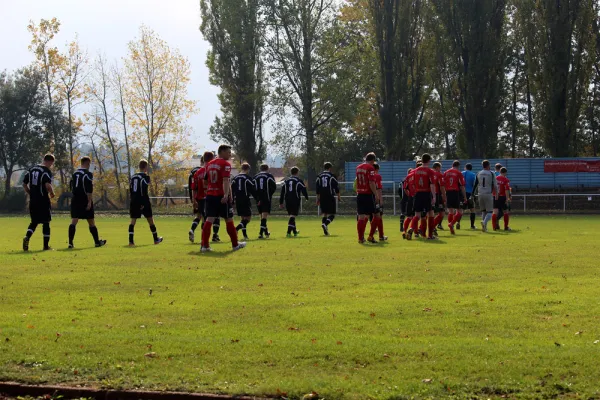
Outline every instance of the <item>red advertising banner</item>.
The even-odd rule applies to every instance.
[[[600,160],[587,161],[585,160],[544,160],[544,172],[547,173],[600,173]]]

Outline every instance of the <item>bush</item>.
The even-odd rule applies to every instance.
[[[24,212],[26,208],[26,193],[22,190],[13,190],[8,196],[3,198],[0,202],[0,211],[7,212]]]

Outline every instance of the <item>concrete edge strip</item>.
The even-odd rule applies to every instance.
[[[119,390],[101,389],[97,389],[82,387],[75,387],[44,385],[31,385],[14,382],[0,382],[0,394],[12,396],[29,396],[36,397],[48,395],[61,395],[67,398],[82,398],[80,397],[108,400],[164,400],[168,399],[181,400],[259,400],[265,398],[249,396],[236,396],[212,394],[192,393],[180,392],[156,391]]]

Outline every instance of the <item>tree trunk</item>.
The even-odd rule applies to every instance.
[[[528,124],[529,149],[529,157],[532,158],[534,157],[533,149],[535,138],[534,136],[533,121],[532,98],[530,84],[529,73],[527,68],[525,73],[526,83],[526,89]]]
[[[70,157],[69,161],[70,171],[72,174],[74,171],[74,158],[73,143],[72,112],[71,99],[70,94],[67,94],[67,102],[68,122],[68,126],[69,130],[68,134],[69,146],[69,153]]]
[[[6,178],[5,182],[4,199],[8,198],[11,192],[11,178],[13,171],[13,166],[9,167],[5,166]]]
[[[513,79],[512,86],[512,110],[511,129],[512,137],[511,150],[511,154],[512,158],[516,158],[516,145],[517,139],[516,141],[517,129],[517,110],[518,106],[517,101],[517,82],[519,74],[519,67],[517,62],[517,65]]]

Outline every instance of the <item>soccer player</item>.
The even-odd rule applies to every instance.
[[[465,169],[462,173],[465,180],[465,188],[467,200],[463,206],[463,210],[470,209],[470,217],[471,229],[476,229],[475,222],[476,218],[475,209],[474,197],[473,196],[477,178],[476,174],[472,170],[472,164],[468,163],[465,165]],[[460,221],[456,225],[456,229],[460,229]]]
[[[444,173],[444,180],[446,187],[447,205],[449,210],[448,221],[449,222],[448,226],[451,234],[455,235],[454,225],[459,224],[462,217],[461,200],[463,204],[467,202],[467,199],[465,189],[465,179],[459,169],[460,165],[460,161],[456,160],[453,163],[452,168],[448,170]]]
[[[407,176],[402,183],[402,190],[403,194],[402,201],[402,212],[405,218],[403,220],[401,219],[402,224],[401,229],[403,239],[407,239],[407,232],[410,225],[411,221],[414,216],[414,190],[415,192],[413,169],[409,168],[407,172]]]
[[[437,235],[437,229],[443,230],[442,223],[444,219],[447,200],[445,182],[443,173],[441,172],[442,164],[436,161],[433,165],[433,169],[435,173],[436,179],[436,199],[435,210],[434,210],[436,214],[435,219],[436,231],[434,231]]]
[[[379,241],[387,241],[388,237],[384,235],[383,218],[383,192],[382,177],[379,173],[380,167],[381,166],[377,163],[374,164],[375,172],[375,178],[376,186],[380,200],[378,204],[376,201],[376,213],[379,217],[377,220],[377,226],[375,226],[375,230],[379,232]],[[371,221],[372,225],[375,220],[374,215]]]
[[[201,222],[202,214],[198,208],[198,204],[195,199],[194,192],[194,179],[195,175],[202,167],[204,165],[203,156],[200,156],[200,165],[193,168],[190,172],[188,179],[188,183],[189,199],[192,204],[193,208],[193,213],[195,217],[192,223],[189,233],[189,238],[190,242],[194,243],[194,237],[196,228]]]
[[[143,159],[139,163],[139,172],[132,176],[130,183],[130,191],[131,195],[130,208],[130,217],[131,219],[129,227],[129,246],[134,246],[134,231],[137,220],[143,216],[146,218],[153,236],[154,244],[157,245],[163,241],[163,238],[158,236],[157,230],[154,222],[152,209],[148,190],[150,182],[150,178],[147,173],[148,169],[148,162]]]
[[[256,188],[257,196],[257,205],[258,211],[261,217],[261,222],[259,238],[260,239],[270,238],[270,233],[267,226],[267,220],[271,212],[271,205],[272,197],[276,190],[276,184],[275,179],[272,174],[269,173],[269,166],[263,163],[260,167],[260,171],[254,178],[254,184]]]
[[[237,213],[241,220],[240,224],[237,224],[236,231],[242,231],[244,239],[248,240],[247,227],[250,222],[252,217],[251,204],[251,196],[256,198],[256,192],[253,179],[249,176],[250,166],[248,163],[243,163],[241,167],[242,172],[235,177],[232,182],[232,188],[233,200],[236,206]]]
[[[50,237],[51,207],[50,199],[55,197],[54,191],[52,185],[52,174],[51,169],[55,161],[55,157],[51,154],[46,154],[41,164],[29,169],[24,178],[23,183],[23,188],[30,198],[29,205],[31,221],[23,241],[23,251],[28,251],[30,239],[39,224],[42,224],[43,234],[43,250],[51,250],[49,245]]]
[[[421,223],[426,223],[429,232],[428,240],[433,240],[437,238],[434,236],[435,222],[433,209],[436,200],[435,175],[434,171],[430,168],[431,156],[426,153],[421,157],[422,165],[413,171],[415,181],[416,191],[414,203],[415,218],[412,218],[411,227],[407,233],[407,239],[411,240],[414,231],[417,230],[419,219],[418,215],[420,212],[421,218]]]
[[[357,225],[358,239],[360,244],[365,243],[365,232],[368,221],[370,215],[374,214],[376,210],[376,204],[380,203],[381,199],[379,198],[380,194],[377,189],[376,185],[374,164],[376,160],[376,153],[368,153],[365,158],[365,162],[356,167],[357,197],[357,208],[358,220]],[[375,229],[378,225],[377,219],[380,217],[376,215],[371,226],[371,231],[368,238],[371,243],[376,243],[373,237]]]
[[[512,193],[509,179],[507,177],[507,168],[502,167],[500,171],[501,174],[496,179],[498,187],[498,198],[495,202],[494,207],[494,214],[492,218],[494,230],[500,230],[499,219],[503,217],[504,221],[504,231],[510,231],[509,224],[509,210],[506,208],[509,207],[512,200]]]
[[[482,228],[482,232],[487,232],[487,224],[492,218],[494,207],[494,199],[497,200],[498,194],[497,196],[498,190],[495,174],[490,169],[490,163],[487,159],[482,162],[483,169],[478,173],[477,178],[478,185],[477,187],[479,198],[479,203],[482,214],[482,220],[481,224]]]
[[[338,202],[341,201],[340,192],[337,179],[331,171],[333,166],[330,162],[326,162],[323,167],[324,169],[317,179],[316,184],[317,206],[319,206],[322,216],[322,228],[325,236],[329,236],[328,227],[334,219],[337,212],[336,195]]]
[[[69,242],[68,248],[74,248],[73,240],[74,240],[76,229],[79,219],[83,219],[87,220],[89,226],[89,230],[94,240],[95,247],[101,247],[106,244],[106,240],[99,239],[98,229],[95,224],[94,206],[92,197],[93,191],[93,173],[89,171],[91,161],[90,157],[85,156],[81,158],[81,167],[73,174],[71,182],[71,189],[73,196],[71,203],[71,216],[72,220],[68,230]]]
[[[195,231],[200,224],[201,232],[206,219],[206,193],[207,189],[206,180],[206,164],[214,159],[214,155],[211,151],[206,151],[201,158],[201,166],[194,175],[192,182],[192,190],[194,201],[194,206],[196,213],[196,217],[193,222],[189,234],[189,239],[191,243],[194,243],[195,237]]]
[[[307,191],[303,181],[298,176],[300,170],[296,167],[292,167],[290,171],[291,176],[284,180],[280,196],[280,208],[284,208],[284,201],[289,218],[288,224],[287,237],[290,238],[293,232],[295,237],[300,233],[297,229],[295,220],[299,213],[301,202],[301,196],[304,196],[307,201],[309,200]]]
[[[208,183],[206,201],[206,209],[207,219],[203,227],[202,233],[201,252],[204,253],[212,251],[209,244],[212,226],[215,221],[219,217],[225,219],[227,232],[230,237],[233,251],[237,251],[246,247],[246,242],[238,242],[237,232],[233,220],[233,204],[231,192],[231,182],[230,178],[231,170],[231,165],[229,161],[231,157],[231,146],[222,144],[218,147],[218,157],[214,159],[206,164],[206,175]]]
[[[502,167],[503,168],[502,164],[498,163],[496,163],[495,166],[495,175],[496,177],[500,176],[501,172]]]

